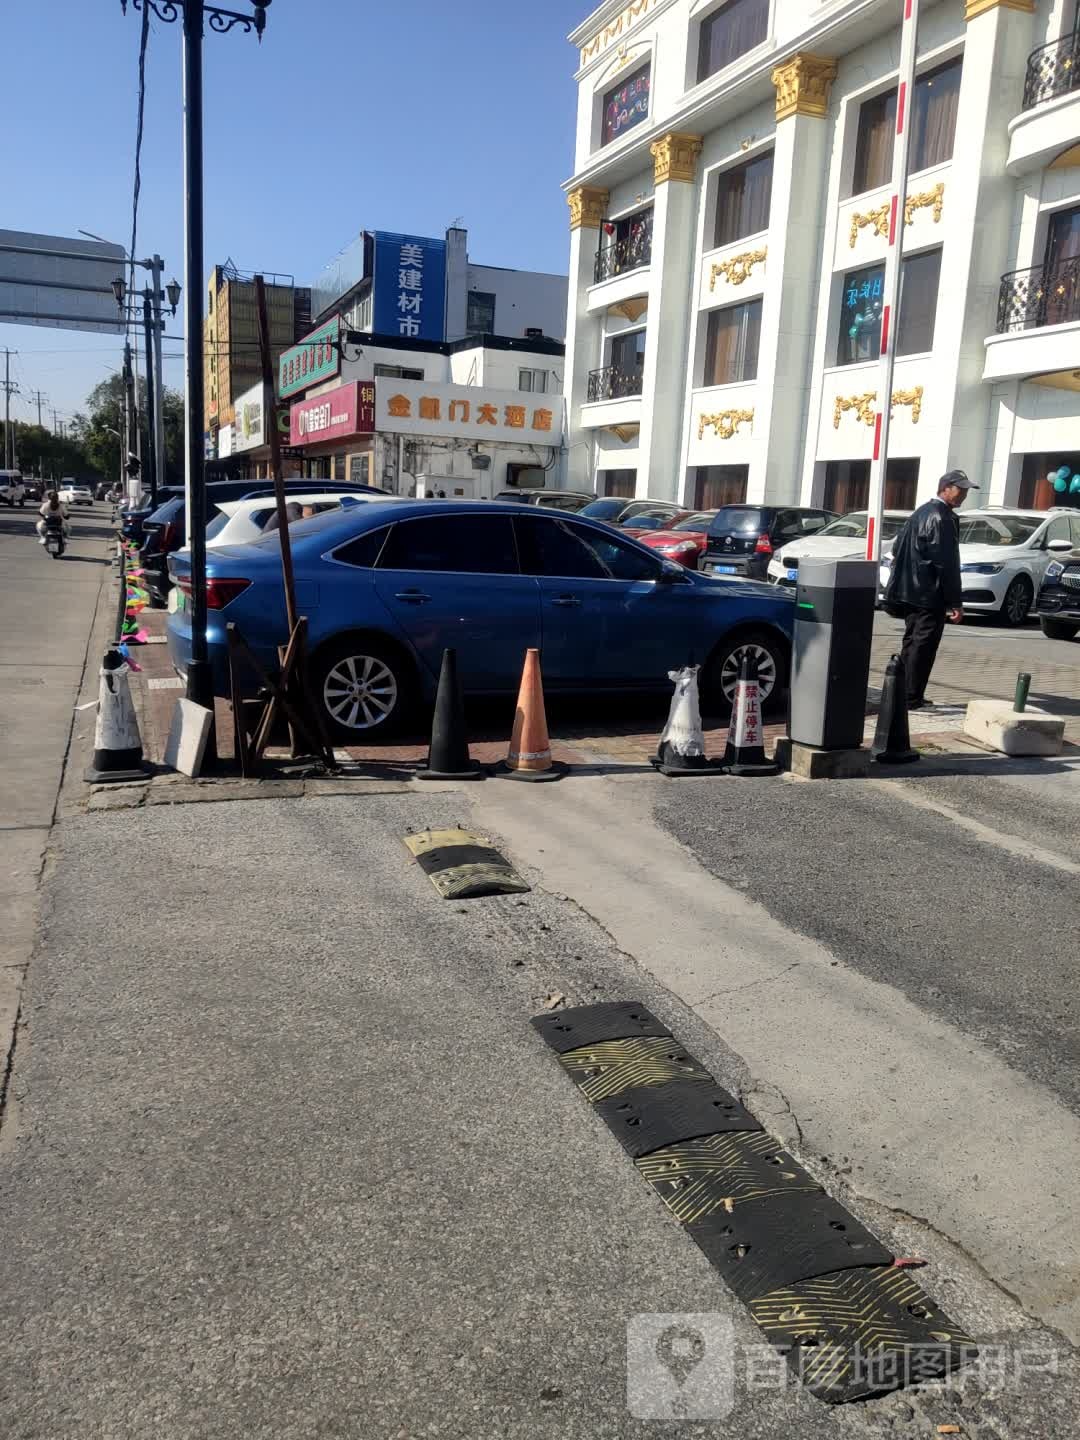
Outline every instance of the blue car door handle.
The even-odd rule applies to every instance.
[[[396,592],[395,598],[401,601],[409,603],[418,604],[426,603],[431,600],[431,596],[418,590],[406,590],[408,591]]]
[[[557,596],[553,597],[551,602],[554,606],[567,607],[578,607],[582,604],[579,597],[567,594]]]

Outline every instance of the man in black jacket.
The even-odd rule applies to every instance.
[[[959,548],[959,525],[954,512],[963,504],[969,490],[978,489],[961,470],[952,470],[939,479],[937,496],[915,510],[894,542],[891,571],[885,594],[885,607],[890,614],[907,620],[901,654],[905,672],[908,710],[928,707],[925,691],[947,619],[958,624],[962,618],[962,593]]]

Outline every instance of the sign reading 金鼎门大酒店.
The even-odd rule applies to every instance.
[[[519,391],[402,380],[380,381],[376,404],[376,430],[418,436],[450,436],[479,441],[487,440],[521,445],[560,446],[562,429],[561,398]]]
[[[373,293],[373,330],[378,334],[442,342],[445,337],[446,241],[380,231],[375,233]]]
[[[353,381],[311,399],[298,402],[290,408],[289,444],[294,447],[334,442],[355,436],[372,434],[375,427],[376,387],[373,381]]]
[[[283,352],[279,361],[278,394],[283,398],[334,377],[340,372],[341,360],[339,344],[340,330],[340,316],[335,315],[308,335],[297,345]]]

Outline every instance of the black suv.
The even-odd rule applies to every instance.
[[[722,506],[715,514],[709,528],[706,548],[698,567],[707,573],[765,580],[769,562],[775,550],[790,541],[815,533],[837,517],[833,512],[814,507],[774,507],[743,504]]]

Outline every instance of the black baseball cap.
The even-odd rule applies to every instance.
[[[958,469],[954,469],[944,474],[938,481],[937,490],[939,495],[943,489],[950,486],[954,486],[962,490],[978,490],[980,487],[970,480],[966,473]]]

